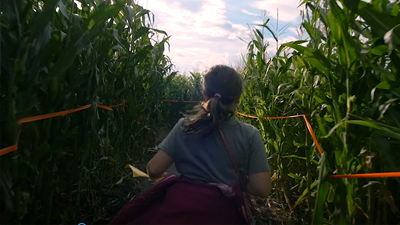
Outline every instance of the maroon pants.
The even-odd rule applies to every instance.
[[[246,224],[239,211],[239,207],[234,199],[226,198],[218,188],[210,185],[199,182],[187,180],[181,180],[174,176],[165,178],[165,179],[131,201],[127,203],[124,207],[111,222],[110,224]]]

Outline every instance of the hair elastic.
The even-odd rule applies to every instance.
[[[216,98],[221,98],[221,95],[219,93],[215,93],[214,96]]]

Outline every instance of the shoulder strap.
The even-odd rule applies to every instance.
[[[219,129],[219,132],[223,142],[225,146],[226,152],[227,152],[233,166],[238,177],[238,180],[241,187],[243,191],[247,193],[245,183],[243,181],[242,177],[233,157],[229,148],[228,145],[227,141],[224,134],[223,133],[221,129]]]
[[[227,140],[226,139],[220,127],[219,131],[220,135],[225,146],[226,151],[228,154],[233,165],[235,169],[235,171],[238,177],[239,183],[242,189],[242,191],[246,193],[246,196],[244,196],[245,198],[247,197],[251,209],[256,216],[258,221],[261,223],[260,215],[259,215],[258,211],[256,211],[253,203],[249,197],[246,187],[239,170],[236,164],[234,159],[228,146]]]

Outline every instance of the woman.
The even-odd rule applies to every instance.
[[[251,125],[238,121],[232,117],[237,107],[242,91],[242,80],[240,75],[233,69],[227,66],[218,65],[211,68],[204,76],[203,91],[206,102],[196,106],[176,124],[170,133],[159,146],[159,150],[153,158],[147,163],[147,172],[152,179],[161,178],[166,171],[174,162],[177,170],[181,175],[181,179],[168,188],[161,212],[154,216],[153,223],[166,224],[234,224],[245,223],[239,213],[232,196],[232,187],[240,181],[220,135],[220,129],[226,138],[228,147],[238,168],[247,188],[247,192],[252,195],[262,197],[267,197],[271,189],[271,176],[263,141],[258,130]]]

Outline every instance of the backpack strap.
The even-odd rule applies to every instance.
[[[245,184],[233,157],[232,155],[226,139],[224,134],[220,127],[219,131],[220,135],[225,146],[226,151],[228,154],[232,164],[238,177],[239,183],[242,189],[242,190],[245,194],[244,193],[244,198],[247,198],[248,203],[249,201],[249,206],[251,210],[255,215],[258,221],[261,223],[260,215],[259,214],[256,210],[253,203],[249,197]],[[246,201],[246,199],[243,200]],[[253,219],[251,218],[250,218],[248,219]]]

